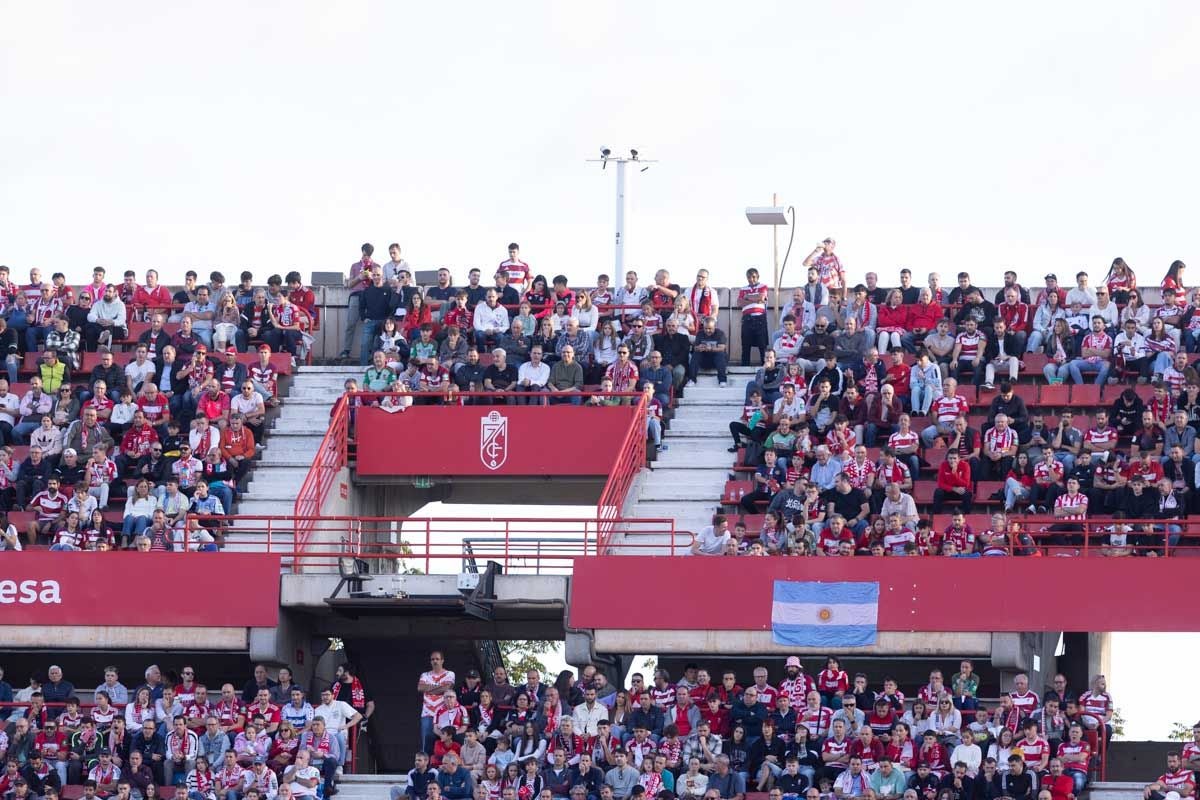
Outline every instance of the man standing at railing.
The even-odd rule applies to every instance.
[[[431,668],[420,676],[417,689],[422,698],[422,710],[420,720],[421,749],[425,752],[432,752],[434,740],[434,721],[445,704],[444,694],[454,689],[456,679],[455,672],[444,669],[444,657],[441,651],[434,650],[430,656]]]

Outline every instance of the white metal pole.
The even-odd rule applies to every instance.
[[[626,161],[623,159],[616,161],[616,211],[615,234],[615,254],[614,281],[623,279],[625,273],[624,258],[626,237],[625,226],[626,196]]]

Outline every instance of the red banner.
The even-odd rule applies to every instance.
[[[996,557],[962,559],[929,557],[797,558],[775,557],[627,557],[576,558],[571,589],[570,626],[578,628],[653,630],[770,630],[774,580],[807,581],[876,581],[880,584],[877,628],[882,631],[1014,632],[1033,631],[1140,631],[1171,632],[1196,630],[1195,614],[1189,603],[1171,601],[1163,587],[1186,587],[1194,581],[1196,567],[1192,558]],[[646,614],[647,594],[623,588],[643,586],[678,586],[668,614]]]
[[[280,556],[261,553],[144,553],[127,552],[93,553],[35,551],[5,554],[0,560],[0,625],[122,625],[186,627],[273,627],[278,624],[280,589]]]
[[[462,475],[485,476],[563,475],[606,475],[611,471],[636,409],[630,406],[600,407],[559,406],[414,406],[403,412],[391,413],[370,406],[356,411],[357,473],[361,475]]]

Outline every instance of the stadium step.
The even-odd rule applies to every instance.
[[[747,368],[731,368],[727,387],[719,387],[715,374],[701,374],[697,383],[687,387],[664,439],[668,449],[659,453],[653,469],[644,476],[631,515],[637,517],[673,517],[678,529],[696,532],[710,524],[735,457],[726,451],[730,443],[728,422],[740,416],[746,381],[752,377],[754,370]],[[630,539],[628,548],[615,550],[643,555],[673,555],[670,538],[639,535]],[[614,541],[614,547],[620,548],[622,541]]]
[[[349,377],[361,378],[362,370],[357,367],[304,367],[297,370],[282,401],[280,412],[268,434],[265,448],[260,453],[246,490],[239,499],[236,509],[239,515],[262,517],[285,517],[292,515],[297,493],[307,475],[327,428],[325,423],[333,404],[341,395],[343,381]],[[235,526],[230,535],[237,541],[227,545],[226,550],[251,551],[265,549],[267,541],[263,522],[258,520]]]
[[[1089,784],[1088,788],[1089,800],[1137,800],[1143,796],[1144,783],[1132,782],[1102,781]]]
[[[390,787],[395,786],[404,789],[407,785],[407,774],[363,774],[361,775],[346,775],[337,782],[338,796],[341,800],[390,800]]]

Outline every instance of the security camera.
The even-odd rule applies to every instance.
[[[634,149],[631,148],[630,153],[631,153],[631,157],[634,161],[638,159],[638,150]]]
[[[602,158],[608,158],[611,154],[611,150],[606,147],[601,147],[601,154]]]

